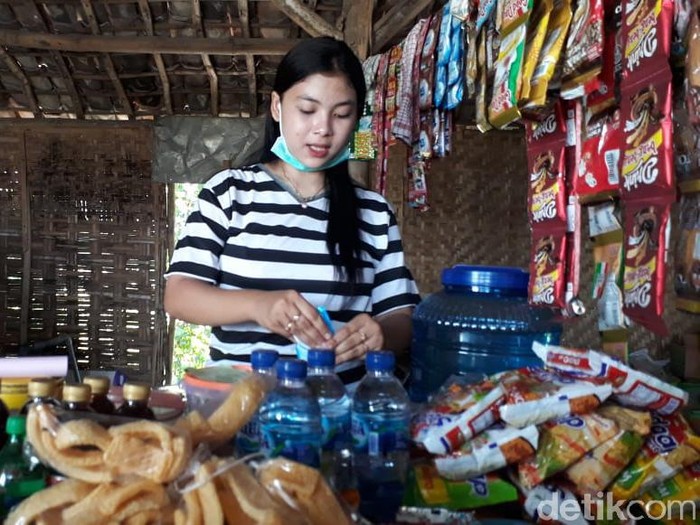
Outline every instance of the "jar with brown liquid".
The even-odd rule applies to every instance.
[[[95,412],[108,415],[114,414],[116,407],[108,397],[108,394],[110,385],[110,381],[107,377],[101,376],[87,376],[83,379],[83,383],[89,385],[92,393],[90,405]]]
[[[70,384],[66,383],[63,388],[63,406],[65,410],[78,411],[84,411],[95,412],[90,406],[91,396],[91,387],[87,384]]]
[[[150,386],[144,383],[134,382],[128,382],[123,385],[123,403],[114,414],[127,417],[155,420],[155,414],[148,406],[149,399],[151,390]]]
[[[46,404],[57,408],[61,406],[61,403],[54,397],[56,386],[56,381],[52,378],[35,378],[30,380],[28,387],[28,395],[29,399],[20,410],[20,415],[26,415],[31,405],[35,403],[38,404]]]

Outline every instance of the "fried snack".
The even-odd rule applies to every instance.
[[[184,509],[181,507],[175,510],[174,515],[174,521],[175,525],[201,525],[202,521],[202,511],[200,501],[197,495],[193,490],[183,495]]]
[[[130,482],[123,485],[113,485],[109,487],[109,491],[100,501],[100,511],[104,516],[112,518],[120,522],[143,511],[156,511],[168,505],[169,501],[163,485],[143,478],[142,480]]]
[[[95,489],[94,485],[75,479],[68,479],[60,483],[36,493],[23,501],[10,513],[5,522],[6,525],[23,525],[38,522],[40,517],[47,521],[63,509],[88,496]]]
[[[62,422],[56,433],[55,440],[56,449],[64,450],[73,447],[83,447],[87,445],[94,447],[103,451],[107,449],[110,443],[111,439],[109,432],[96,422],[88,419],[78,419]]]
[[[349,525],[353,522],[342,507],[334,494],[317,469],[280,457],[264,462],[257,472],[260,483],[277,499],[283,501],[286,496],[292,499],[307,518],[311,525],[325,525],[329,523],[336,525]]]
[[[231,391],[227,398],[207,420],[209,426],[212,432],[212,441],[225,441],[231,439],[250,419],[258,408],[265,394],[265,385],[262,378],[252,374],[233,384]]]
[[[124,525],[138,525],[161,524],[170,523],[167,514],[162,510],[154,510],[142,511],[131,516],[124,521]]]
[[[211,460],[199,466],[195,476],[195,481],[199,486],[195,491],[198,497],[203,516],[202,525],[219,525],[223,523],[224,517],[220,502],[217,496],[216,488],[213,480],[215,468],[215,460]]]
[[[191,437],[192,443],[194,448],[200,443],[205,442],[212,435],[212,431],[206,419],[197,411],[192,411],[182,417],[175,423],[174,428],[188,433]]]

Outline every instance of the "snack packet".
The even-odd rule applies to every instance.
[[[598,385],[587,382],[579,381],[537,368],[524,368],[513,371],[504,372],[495,376],[500,382],[506,394],[505,402],[499,409],[501,419],[510,425],[521,428],[526,426],[539,424],[555,418],[575,414],[585,414],[597,408],[612,392],[612,386],[605,384]]]
[[[619,110],[615,110],[613,113],[591,118],[586,124],[580,160],[577,166],[576,174],[573,185],[573,194],[577,196],[582,204],[608,199],[619,191],[621,160],[621,154],[622,128]]]
[[[574,349],[534,342],[533,350],[544,363],[546,367],[568,374],[586,377],[601,379],[611,384],[613,389],[613,398],[622,405],[650,410],[666,415],[672,414],[688,403],[688,393],[672,385],[643,372],[638,371],[596,350]]]
[[[524,489],[530,489],[554,475],[564,470],[582,457],[586,453],[614,436],[619,430],[617,423],[594,413],[575,416],[570,416],[545,423],[541,431],[540,442],[536,455],[525,460],[518,465],[519,480]]]
[[[545,525],[588,525],[589,523],[585,518],[583,510],[580,505],[578,499],[569,488],[560,482],[554,483],[545,482],[528,489],[523,489],[524,497],[523,508],[527,516],[535,523]]]
[[[549,20],[553,5],[553,0],[540,0],[534,7],[533,13],[528,23],[524,62],[523,66],[521,82],[521,87],[519,95],[519,103],[523,103],[528,100],[530,91],[532,77],[546,36]]]
[[[700,193],[682,194],[680,208],[680,238],[677,245],[675,260],[675,273],[674,286],[677,297],[676,302],[676,308],[693,313],[700,313]]]
[[[526,39],[526,25],[523,24],[512,30],[507,36],[501,38],[501,45],[496,65],[496,69],[493,84],[493,92],[488,111],[489,122],[496,128],[502,128],[521,117],[518,108],[518,97],[520,89],[521,75]]]
[[[630,499],[644,492],[651,487],[672,477],[684,467],[688,466],[700,460],[700,437],[694,434],[683,417],[679,415],[665,416],[654,414],[651,432],[647,438],[641,450],[630,465],[623,471],[611,486],[612,493],[615,499]]]
[[[604,40],[603,23],[604,19],[603,0],[580,0],[573,15],[565,48],[565,54],[562,71],[564,79],[562,87],[562,98],[576,98],[567,96],[566,91],[584,84],[597,76],[601,70]]]
[[[694,514],[694,507],[700,499],[700,463],[696,462],[685,468],[669,479],[653,487],[640,498],[646,503],[653,502],[661,502],[665,504],[668,509],[676,508],[679,513],[685,513],[686,516]]]
[[[533,305],[562,308],[566,308],[566,269],[567,237],[565,224],[547,226],[532,230],[530,260],[530,278],[528,292],[529,303]]]
[[[488,473],[508,465],[517,463],[534,454],[537,449],[539,432],[535,424],[520,429],[507,427],[491,429],[485,431],[463,445],[460,450],[446,456],[439,456],[434,458],[434,464],[439,474],[447,479],[454,480],[465,480],[479,475]]]
[[[596,412],[601,415],[616,422],[621,430],[634,432],[642,436],[647,436],[651,431],[652,420],[650,412],[627,408],[622,406],[610,403],[606,403],[597,409]]]
[[[532,11],[533,4],[533,0],[499,0],[497,3],[497,27],[502,39],[516,29],[526,25]]]

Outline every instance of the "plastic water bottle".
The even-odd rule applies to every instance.
[[[12,507],[27,497],[47,486],[43,469],[32,470],[25,456],[23,449],[26,430],[26,416],[16,415],[7,418],[6,429],[8,440],[0,452],[0,521],[6,517]]]
[[[277,361],[276,368],[278,381],[276,387],[268,394],[259,411],[259,421],[261,433],[261,449],[269,457],[283,456],[295,461],[317,468],[320,466],[320,454],[322,433],[320,405],[306,383],[307,365],[305,361],[285,358]]]
[[[251,353],[251,364],[253,372],[263,377],[265,384],[265,390],[269,392],[273,389],[276,383],[276,377],[275,364],[279,356],[278,352],[274,350],[256,350]],[[237,435],[235,442],[236,452],[239,457],[254,453],[259,452],[261,448],[261,441],[259,423],[259,415],[257,412]]]
[[[358,386],[353,397],[352,412],[352,432],[355,469],[360,495],[359,511],[366,518],[375,523],[392,522],[402,501],[408,463],[409,421],[409,398],[401,383],[393,374],[395,358],[393,353],[386,351],[367,352],[366,361],[367,373]]]

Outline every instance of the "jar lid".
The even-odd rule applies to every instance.
[[[123,389],[122,393],[125,400],[134,401],[144,401],[148,400],[151,392],[151,388],[148,384],[140,382],[128,382],[123,385]]]
[[[65,384],[63,388],[63,400],[66,402],[73,402],[78,403],[89,402],[91,397],[91,387],[87,384]]]
[[[110,386],[110,378],[103,376],[87,376],[83,378],[83,383],[90,385],[92,394],[103,395],[107,394],[109,390]]]
[[[477,287],[507,289],[527,292],[529,277],[529,273],[521,268],[511,267],[484,266],[474,265],[461,265],[461,264],[442,270],[442,282],[443,286]]]
[[[34,378],[29,382],[28,387],[28,393],[29,397],[51,397],[55,390],[56,384],[54,379],[50,378]]]

